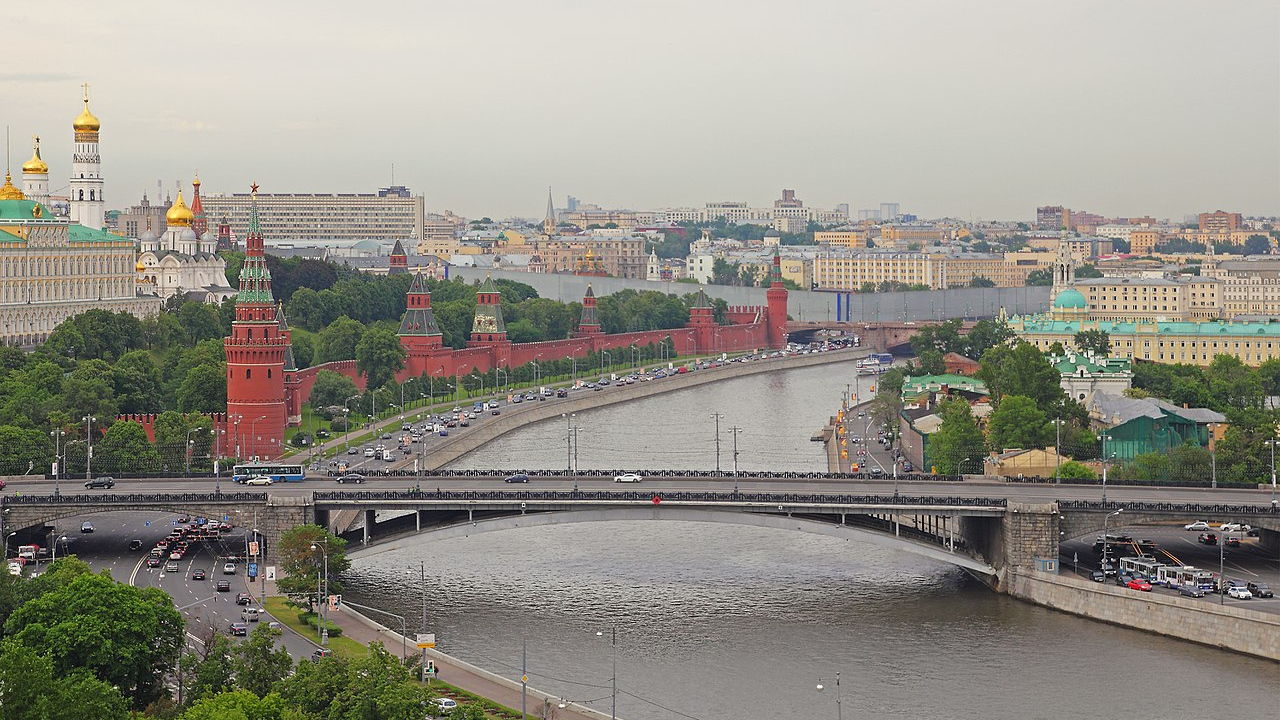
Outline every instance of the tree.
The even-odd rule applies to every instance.
[[[1244,409],[1248,408],[1261,409],[1264,396],[1262,380],[1258,372],[1250,368],[1233,355],[1219,354],[1212,360],[1206,373],[1209,393],[1220,409],[1231,408]]]
[[[1085,279],[1098,278],[1102,277],[1102,273],[1094,265],[1084,264],[1077,268],[1075,272],[1075,277],[1079,279]]]
[[[1250,255],[1258,255],[1269,254],[1271,251],[1271,244],[1270,240],[1267,236],[1258,234],[1248,236],[1244,245],[1245,254]]]
[[[1016,337],[1016,333],[1012,330],[1006,322],[996,319],[984,319],[976,322],[964,339],[964,349],[955,351],[969,358],[979,359],[989,348],[1005,344]]]
[[[981,356],[981,368],[977,374],[988,386],[993,403],[998,406],[1004,396],[1018,395],[1028,397],[1035,401],[1036,406],[1053,417],[1064,396],[1060,383],[1060,374],[1035,347],[1021,340],[1012,346],[1002,345],[991,348]]]
[[[317,363],[354,359],[357,344],[364,333],[365,329],[363,324],[344,315],[339,317],[321,331],[317,337],[315,352]]]
[[[918,356],[916,364],[918,368],[922,373],[930,375],[938,375],[946,373],[946,369],[942,354],[939,350],[931,348],[922,351]]]
[[[378,643],[372,643],[368,657],[349,660],[335,656],[316,662],[299,663],[296,672],[276,685],[276,690],[287,705],[306,718],[348,718],[362,720],[420,720],[423,716],[423,707],[434,695],[428,687],[414,682],[408,669]],[[459,716],[460,708],[451,715]]]
[[[309,397],[309,401],[313,410],[344,405],[345,401],[353,396],[358,395],[359,391],[354,381],[340,373],[328,370],[320,370],[317,374]]]
[[[16,642],[50,659],[56,677],[66,677],[84,668],[101,680],[116,687],[139,709],[164,694],[163,678],[170,670],[184,641],[183,619],[168,595],[157,588],[139,588],[115,582],[105,571],[102,575],[80,574],[68,583],[28,600],[11,615],[5,625],[5,633]]]
[[[1078,350],[1084,353],[1090,352],[1099,357],[1108,357],[1112,351],[1108,331],[1093,329],[1091,330],[1082,330],[1076,333],[1073,339],[1073,343]]]
[[[100,456],[104,462],[99,466],[116,472],[133,473],[153,472],[162,467],[161,459],[155,448],[149,441],[146,431],[139,422],[116,422],[110,426],[101,440],[95,443],[94,452],[95,459]]]
[[[937,472],[943,474],[958,474],[968,472],[980,471],[985,453],[985,441],[968,404],[960,399],[950,398],[938,403],[937,412],[942,421],[937,430],[929,436],[930,456]]]
[[[405,350],[398,336],[390,330],[382,327],[376,327],[366,331],[355,348],[356,367],[366,375],[367,387],[378,389],[394,378],[395,374],[404,367]]]
[[[192,344],[201,340],[224,337],[224,332],[219,311],[217,307],[198,302],[185,302],[178,311],[178,319],[188,335]]]
[[[115,395],[119,405],[119,413],[150,413],[159,411],[162,407],[161,384],[161,374],[150,352],[137,350],[125,354],[113,367],[112,377]]]
[[[177,720],[286,720],[312,716],[290,714],[288,706],[279,695],[271,694],[261,698],[246,690],[237,690],[199,698],[184,712],[179,716]]]
[[[1073,460],[1069,460],[1062,463],[1057,472],[1060,477],[1064,479],[1075,479],[1090,480],[1096,478],[1096,473],[1090,468],[1082,463]]]
[[[995,282],[983,276],[979,276],[975,275],[971,280],[968,287],[979,288],[990,288],[996,286]]]
[[[348,568],[350,563],[345,554],[346,541],[330,533],[318,525],[302,525],[290,529],[283,534],[278,547],[281,560],[283,575],[277,582],[278,589],[290,598],[291,602],[300,607],[310,607],[316,598],[317,579],[323,572],[327,553],[328,587],[331,594],[340,594],[343,588],[336,576]]]
[[[211,633],[204,645],[204,658],[198,658],[193,654],[186,657],[183,665],[192,669],[191,675],[193,679],[188,697],[194,699],[213,696],[235,688],[235,666],[233,661],[236,650],[228,637],[220,633]]]
[[[280,630],[272,628],[264,624],[260,624],[251,635],[248,640],[237,647],[233,664],[237,685],[261,697],[267,695],[275,683],[288,676],[293,667],[293,661],[286,648],[276,646],[276,641],[282,634]]]
[[[1046,268],[1033,271],[1028,274],[1026,282],[1026,286],[1052,286],[1053,274],[1051,269]]]
[[[75,669],[67,674],[55,675],[53,660],[13,640],[5,640],[0,645],[0,720],[59,720],[75,718],[101,718],[105,720],[125,720],[129,715],[127,701],[120,691],[83,669]]]
[[[198,366],[190,370],[181,382],[176,394],[176,401],[178,409],[185,412],[209,413],[226,411],[227,384],[225,364],[214,365],[209,364]]]
[[[1053,426],[1047,421],[1045,412],[1036,407],[1034,401],[1024,396],[1005,396],[987,420],[989,447],[998,452],[1013,448],[1031,449],[1044,447],[1054,439]]]

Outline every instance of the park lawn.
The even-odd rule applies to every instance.
[[[273,617],[292,630],[310,641],[319,644],[320,640],[318,631],[298,620],[299,609],[287,604],[287,598],[280,596],[267,597],[263,603],[265,608]],[[328,645],[336,653],[348,658],[355,658],[364,657],[367,652],[366,647],[360,643],[344,636],[329,636]]]

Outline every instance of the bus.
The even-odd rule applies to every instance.
[[[1138,576],[1153,582],[1157,581],[1157,572],[1159,568],[1164,566],[1164,564],[1156,560],[1148,558],[1132,557],[1124,557],[1119,560],[1121,571]]]
[[[297,464],[246,463],[233,466],[232,480],[237,483],[242,483],[252,476],[263,475],[270,477],[275,482],[299,482],[305,479],[303,465]]]
[[[1213,590],[1216,586],[1217,574],[1210,571],[1197,569],[1193,566],[1167,566],[1158,567],[1156,582],[1171,588],[1178,588],[1182,586],[1192,586],[1208,591]]]

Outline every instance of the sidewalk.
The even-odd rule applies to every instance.
[[[433,659],[438,670],[438,678],[452,685],[517,711],[521,708],[521,694],[518,678],[507,680],[434,650],[427,650],[428,657]],[[364,645],[377,641],[382,642],[386,651],[397,657],[401,657],[401,635],[374,622],[350,608],[345,608],[330,615],[329,620],[342,629],[343,635]],[[600,720],[609,716],[574,704],[559,709],[560,699],[529,687],[527,695],[527,716],[531,718],[553,717],[559,720]],[[420,651],[415,648],[413,638],[409,638],[405,645],[408,656],[416,657]]]

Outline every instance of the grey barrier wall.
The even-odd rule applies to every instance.
[[[838,309],[849,320],[855,322],[884,322],[995,317],[1002,306],[1009,315],[1041,312],[1048,308],[1050,287],[1037,286],[1012,288],[963,288],[947,290],[858,294],[821,291],[790,291],[787,312],[796,321],[836,321]],[[450,276],[463,278],[469,282],[481,281],[485,276],[525,283],[535,288],[542,297],[568,302],[581,300],[589,283],[597,296],[614,293],[624,289],[651,290],[680,295],[696,292],[699,286],[691,283],[665,282],[607,277],[595,277],[474,268],[449,267]],[[730,305],[765,305],[766,288],[704,285],[708,295],[723,299]],[[849,307],[844,309],[844,299],[837,300],[838,295],[848,299]]]

